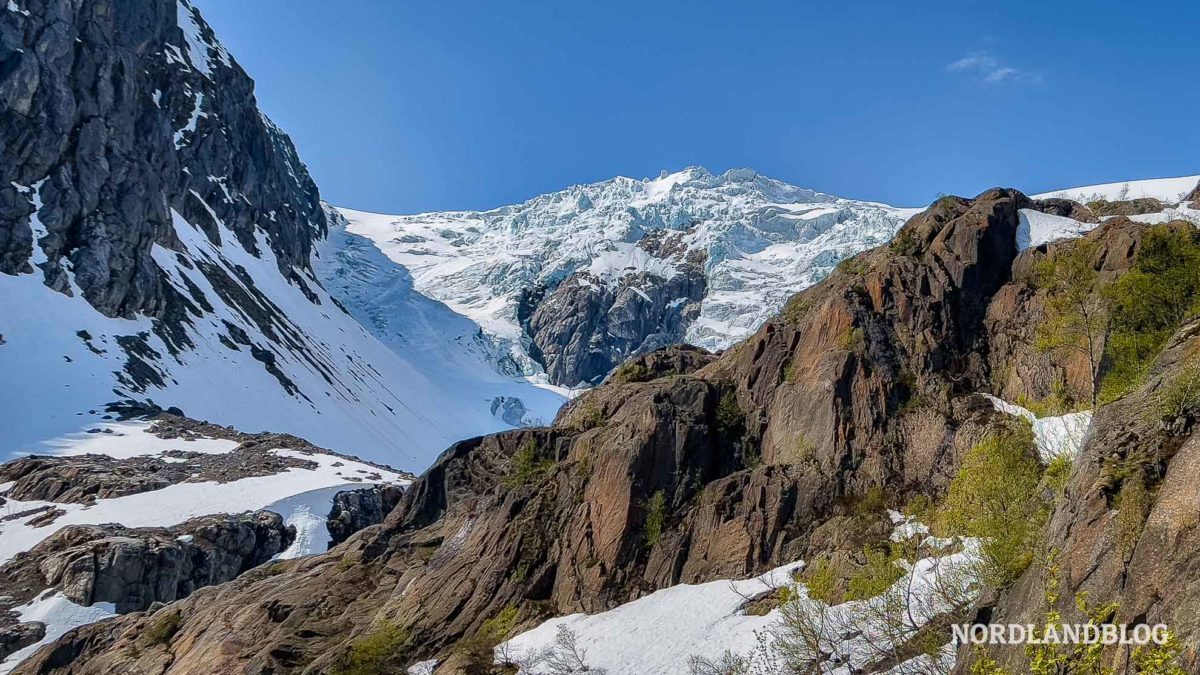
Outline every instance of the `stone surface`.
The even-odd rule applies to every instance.
[[[20,554],[0,568],[0,588],[14,606],[27,601],[49,588],[60,591],[74,603],[87,606],[100,602],[113,603],[119,613],[147,610],[155,602],[169,603],[187,596],[199,588],[228,581],[249,569],[267,561],[287,547],[295,537],[295,528],[284,525],[282,517],[272,512],[261,511],[239,515],[204,516],[170,528],[128,528],[118,525],[74,525],[63,528],[29,551]]]
[[[327,520],[327,526],[330,536],[329,549],[344,541],[351,535],[367,527],[381,523],[399,502],[404,489],[394,485],[376,485],[371,487],[340,492],[335,495],[332,507]]]

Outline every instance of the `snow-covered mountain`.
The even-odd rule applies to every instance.
[[[390,258],[410,269],[416,288],[477,322],[487,333],[510,347],[513,359],[532,374],[544,368],[554,383],[569,386],[595,381],[630,354],[681,340],[712,349],[724,349],[753,331],[797,291],[825,277],[841,259],[887,241],[915,210],[840,198],[768,178],[746,168],[715,175],[698,166],[650,179],[616,178],[535,197],[521,204],[484,211],[445,212],[395,216],[343,209],[351,232],[373,239]],[[561,320],[571,315],[589,317],[582,321]]]
[[[0,367],[7,383],[0,391],[0,457],[39,450],[43,443],[90,427],[107,415],[176,408],[190,416],[253,431],[287,431],[327,447],[418,471],[459,438],[549,419],[563,400],[558,394],[500,374],[477,353],[484,342],[469,322],[412,290],[406,272],[328,219],[315,186],[287,136],[256,109],[251,82],[188,0],[126,4],[110,15],[62,2],[0,11],[7,78],[0,92]],[[358,295],[370,294],[384,315],[366,316],[352,308]],[[91,86],[95,71],[114,72],[101,89]],[[75,53],[73,61],[55,61],[59,53]]]

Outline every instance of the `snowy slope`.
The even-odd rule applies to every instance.
[[[1136,180],[1077,187],[1038,194],[1031,196],[1038,199],[1053,198],[1071,199],[1083,203],[1100,199],[1115,201],[1129,200],[1146,197],[1155,198],[1168,203],[1178,203],[1200,183],[1200,175],[1182,177]]]
[[[372,239],[388,257],[410,269],[416,289],[475,321],[488,334],[508,344],[513,359],[529,374],[539,370],[529,359],[517,313],[520,295],[541,285],[552,288],[575,272],[586,270],[606,284],[633,272],[649,272],[669,279],[673,263],[633,245],[655,230],[678,230],[687,249],[704,253],[708,287],[698,319],[687,330],[686,341],[710,348],[725,348],[756,329],[793,293],[821,279],[844,257],[888,241],[914,210],[843,199],[790,185],[741,168],[716,176],[702,168],[694,167],[653,179],[616,178],[536,197],[524,203],[481,212],[467,211],[395,216],[343,209],[350,232]]]
[[[320,445],[412,470],[424,469],[442,449],[462,438],[509,428],[497,403],[520,398],[535,412],[525,415],[525,422],[549,418],[562,400],[557,394],[501,377],[468,353],[473,347],[457,317],[398,284],[393,290],[390,323],[414,322],[411,334],[421,343],[385,345],[337,306],[312,274],[300,270],[314,299],[282,276],[272,250],[259,234],[258,257],[245,250],[222,225],[219,246],[176,213],[174,227],[182,248],[178,252],[156,246],[153,256],[182,297],[193,299],[180,336],[167,343],[152,320],[103,317],[78,294],[71,298],[43,286],[40,273],[0,277],[0,335],[0,368],[16,384],[0,391],[5,430],[1,453],[40,452],[39,441],[75,431],[112,401],[149,401],[161,407],[177,407],[193,418],[206,419],[248,431],[287,431]],[[337,232],[324,249],[327,260],[338,259]],[[133,355],[119,344],[133,340]],[[214,277],[234,287],[216,287]]]
[[[1092,410],[1039,418],[1031,411],[1023,407],[1003,400],[988,394],[983,394],[997,410],[1026,420],[1031,424],[1039,454],[1044,461],[1049,462],[1061,455],[1073,460],[1081,451],[1093,417]]]

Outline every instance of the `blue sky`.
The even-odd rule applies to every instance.
[[[698,163],[715,172],[746,166],[787,181],[836,195],[921,206],[941,192],[972,195],[991,185],[1013,185],[1029,192],[1108,181],[1200,173],[1200,88],[1198,84],[1200,3],[1056,2],[807,3],[787,2],[538,2],[342,0],[197,0],[217,34],[256,81],[260,106],[292,136],[328,202],[390,213],[495,207],[574,184],[622,175],[644,177]]]

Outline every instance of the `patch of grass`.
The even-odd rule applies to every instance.
[[[163,645],[168,644],[181,628],[182,622],[181,612],[176,611],[170,611],[159,616],[143,635],[144,641],[149,645]]]
[[[786,323],[793,324],[798,323],[800,319],[812,309],[814,302],[809,296],[803,293],[798,293],[787,302],[781,312],[781,317]]]
[[[914,257],[921,253],[921,243],[914,233],[910,230],[904,229],[894,238],[889,246],[889,250],[895,255],[909,257]]]
[[[856,277],[863,275],[867,270],[867,265],[864,259],[857,257],[853,257],[842,260],[837,264],[836,269],[847,276]]]
[[[647,546],[652,547],[658,543],[661,537],[665,521],[665,494],[663,490],[657,490],[647,504],[647,513],[644,532],[644,539]]]
[[[410,634],[392,622],[386,621],[371,632],[352,641],[350,647],[341,664],[334,672],[338,675],[382,675],[388,673],[404,673],[405,654],[409,648]]]
[[[508,474],[504,478],[504,486],[514,488],[532,484],[538,482],[550,472],[554,465],[553,460],[540,457],[539,445],[530,437],[524,441],[513,456]]]
[[[614,383],[626,383],[647,382],[656,379],[655,374],[647,367],[641,363],[633,362],[626,362],[616,369],[610,379]]]
[[[1200,358],[1193,358],[1167,380],[1163,387],[1155,394],[1155,410],[1161,421],[1170,422],[1195,416],[1200,410]]]
[[[1115,503],[1118,510],[1115,525],[1114,538],[1118,548],[1124,556],[1129,556],[1142,532],[1151,504],[1151,496],[1142,475],[1135,475],[1123,481]]]
[[[865,336],[864,332],[861,328],[853,327],[849,327],[838,337],[837,344],[838,348],[848,352],[861,353],[865,347]]]
[[[571,417],[572,426],[578,431],[582,432],[602,426],[605,421],[603,413],[599,407],[591,400],[587,400],[582,403],[580,408]]]
[[[480,672],[487,672],[493,665],[495,647],[505,640],[515,630],[519,611],[516,605],[508,604],[494,616],[483,623],[480,629],[474,635],[460,640],[455,649],[462,655],[470,667]]]

